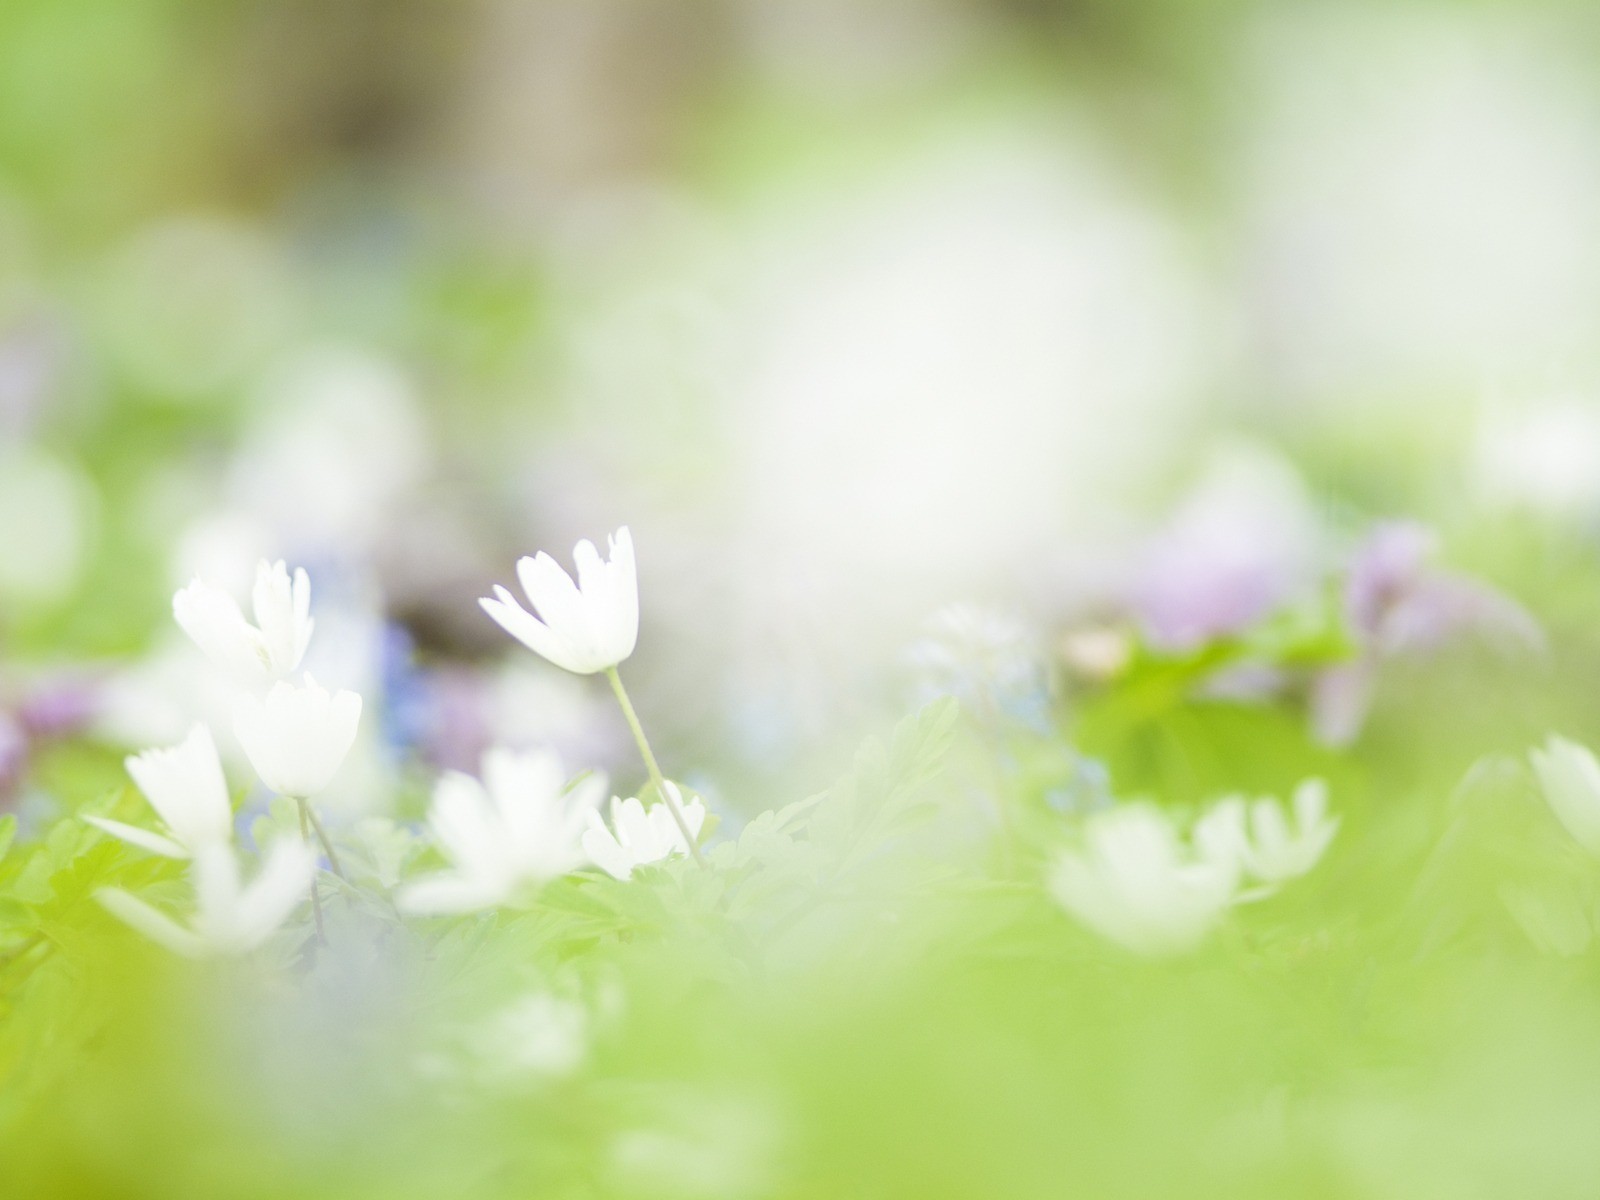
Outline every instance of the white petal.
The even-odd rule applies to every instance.
[[[561,668],[580,674],[592,674],[596,669],[570,645],[567,639],[526,611],[502,588],[497,587],[498,599],[482,598],[479,603],[485,612],[515,638],[528,648]]]
[[[519,582],[538,616],[547,626],[575,636],[587,627],[586,610],[582,596],[571,576],[548,554],[542,551],[534,556],[521,558],[516,565]]]
[[[1532,752],[1531,758],[1547,802],[1555,815],[1577,842],[1592,853],[1600,854],[1600,763],[1588,749],[1563,738],[1551,736],[1543,747]]]
[[[636,796],[622,799],[613,796],[611,804],[611,828],[619,845],[633,856],[636,862],[650,860],[639,856],[655,852],[653,829],[643,804]]]
[[[83,816],[84,821],[119,839],[162,856],[177,859],[187,859],[190,855],[189,850],[169,838],[113,820],[94,816]]]
[[[1192,833],[1192,838],[1202,857],[1211,862],[1232,865],[1236,870],[1248,854],[1244,800],[1237,796],[1229,796],[1215,803],[1196,823]]]
[[[322,782],[316,790],[320,791],[338,772],[356,739],[363,707],[362,697],[353,691],[341,689],[332,696],[322,742]]]
[[[627,526],[622,526],[610,539],[610,558],[612,593],[611,604],[611,647],[618,663],[631,656],[636,646],[639,622],[639,599],[635,556],[631,534]]]
[[[236,602],[222,590],[197,579],[173,596],[173,615],[180,627],[215,665],[243,681],[258,682],[268,678],[268,662],[265,647],[259,632],[246,621]]]
[[[535,859],[541,846],[557,837],[561,824],[565,772],[558,757],[547,751],[519,753],[497,748],[485,753],[482,778],[514,857]]]
[[[507,847],[504,832],[488,795],[479,780],[458,772],[446,772],[436,783],[429,813],[429,823],[448,858],[462,873],[476,877],[504,878],[506,872]]]
[[[208,843],[229,840],[232,817],[226,783],[215,744],[207,726],[197,723],[184,741],[174,748],[152,750],[127,758],[125,765],[130,775],[178,842],[192,849]]]
[[[273,686],[264,702],[245,695],[235,705],[235,732],[266,786],[282,794],[299,797],[312,796],[325,788],[342,763],[354,739],[361,711],[361,697],[345,690],[331,696],[308,674],[300,687],[281,682]]]
[[[205,954],[206,946],[202,939],[192,931],[183,928],[166,915],[124,891],[112,888],[104,888],[95,891],[95,898],[106,909],[129,926],[172,951],[186,957],[197,958]]]
[[[1298,823],[1302,829],[1308,829],[1321,823],[1326,812],[1328,799],[1328,790],[1326,782],[1318,777],[1301,781],[1294,792],[1292,802]]]
[[[591,820],[598,820],[597,809],[606,797],[608,780],[603,773],[597,772],[582,779],[572,787],[565,797],[565,809],[562,819],[564,835],[569,840],[577,838],[581,830],[590,827]]]
[[[274,732],[269,722],[266,706],[256,697],[246,694],[237,698],[234,709],[234,730],[237,738],[258,775],[268,788],[283,794],[284,789],[280,784],[279,757]]]
[[[241,873],[233,846],[208,846],[197,851],[192,867],[197,913],[195,923],[197,931],[208,940],[225,941],[234,924],[242,892]]]
[[[285,562],[268,563],[263,561],[258,566],[252,604],[270,669],[274,675],[283,676],[297,668],[309,639],[309,630],[303,627],[309,623],[309,581],[303,570],[297,572],[292,581]]]
[[[630,879],[634,863],[631,855],[620,845],[610,831],[600,824],[597,816],[594,825],[582,835],[581,844],[591,861],[618,880]]]
[[[508,898],[504,891],[488,886],[484,880],[451,873],[438,873],[415,881],[405,886],[397,896],[397,904],[403,911],[420,915],[441,915],[463,913],[497,907]]]
[[[254,949],[272,935],[307,896],[314,872],[313,852],[301,842],[286,837],[278,840],[269,849],[259,874],[245,889],[238,901],[233,924],[236,947],[240,950]]]

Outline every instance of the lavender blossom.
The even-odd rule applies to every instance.
[[[1335,745],[1347,744],[1358,734],[1368,712],[1380,663],[1401,656],[1431,652],[1464,635],[1478,636],[1505,653],[1538,653],[1544,646],[1544,635],[1533,617],[1516,602],[1483,582],[1433,565],[1439,539],[1432,531],[1415,522],[1397,521],[1378,524],[1354,554],[1344,588],[1343,603],[1347,625],[1359,648],[1356,658],[1323,672],[1313,681],[1311,699],[1314,726],[1322,740]]]

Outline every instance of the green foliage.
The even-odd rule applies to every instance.
[[[1514,1169],[1505,1127],[1532,1136],[1523,1112],[1551,1087],[1573,1126],[1598,1114],[1581,1081],[1600,1054],[1592,1001],[1591,926],[1600,907],[1600,873],[1551,817],[1525,765],[1494,759],[1439,796],[1360,798],[1395,765],[1317,748],[1291,707],[1220,702],[1172,688],[1171,668],[1147,667],[1125,686],[1165,699],[1107,743],[1115,784],[1184,808],[1221,790],[1278,788],[1304,774],[1328,774],[1343,828],[1327,863],[1267,901],[1243,905],[1198,953],[1164,962],[1140,959],[1073,924],[1042,887],[1044,865],[1080,821],[1039,803],[1037,759],[1069,767],[1075,757],[1048,735],[1013,733],[1028,762],[982,736],[946,698],[865,743],[836,784],[708,841],[705,869],[681,855],[618,880],[588,869],[550,882],[511,908],[453,919],[404,920],[392,906],[396,885],[432,866],[423,837],[386,819],[367,819],[336,832],[344,878],[320,871],[326,941],[295,934],[247,961],[187,964],[143,942],[94,903],[97,889],[118,886],[176,913],[191,902],[182,864],[151,858],[66,815],[30,839],[0,827],[0,1147],[23,1195],[115,1194],[158,1171],[165,1195],[432,1196],[1010,1195],[1359,1196],[1374,1177],[1392,1194],[1418,1194],[1468,1161],[1491,1176]],[[1543,1139],[1535,1195],[1600,1167],[1586,1138]],[[256,845],[300,834],[295,806],[280,799],[251,825]],[[83,807],[139,820],[138,802],[119,789]],[[993,803],[1027,814],[1006,834]]]

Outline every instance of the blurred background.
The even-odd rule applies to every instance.
[[[363,690],[371,707],[363,765],[341,783],[351,808],[372,807],[413,766],[471,766],[489,742],[559,745],[579,764],[632,762],[605,695],[514,648],[474,605],[520,556],[631,525],[639,548],[645,625],[630,677],[672,769],[705,763],[731,812],[758,786],[797,795],[839,766],[838,746],[960,654],[1028,645],[1053,675],[1114,673],[1131,643],[1184,652],[1318,594],[1380,519],[1420,518],[1436,532],[1381,544],[1405,565],[1440,552],[1532,603],[1543,593],[1521,550],[1528,522],[1588,545],[1600,501],[1600,12],[1585,3],[1279,3],[1239,0],[7,0],[0,21],[0,791],[22,805],[27,758],[59,730],[88,727],[110,747],[168,741],[219,702],[167,616],[171,591],[197,573],[243,593],[257,557],[285,557],[315,577],[320,679]],[[1335,742],[1354,729],[1349,679],[1333,680],[1320,720]],[[1515,633],[1519,611],[1476,614]]]

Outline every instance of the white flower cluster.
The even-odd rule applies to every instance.
[[[322,919],[309,840],[314,827],[336,873],[340,863],[308,802],[328,786],[353,745],[362,699],[350,690],[330,693],[299,671],[312,635],[310,579],[280,563],[260,565],[252,597],[253,623],[226,592],[197,580],[177,593],[173,608],[178,624],[213,662],[240,684],[233,730],[264,785],[299,805],[303,838],[268,847],[256,881],[244,886],[232,839],[232,815],[224,773],[210,729],[198,724],[180,745],[130,757],[127,769],[160,820],[157,830],[91,817],[99,829],[153,853],[192,860],[197,911],[184,926],[123,891],[105,890],[99,897],[111,913],[178,952],[195,955],[245,952],[265,942],[309,891],[320,933]],[[481,602],[487,613],[523,643],[567,671],[608,676],[649,772],[655,803],[612,796],[608,822],[599,815],[608,781],[593,772],[572,779],[552,752],[491,749],[484,757],[480,778],[448,771],[436,783],[427,822],[447,868],[398,885],[397,907],[414,915],[462,913],[514,904],[531,889],[592,865],[623,881],[639,867],[680,855],[695,857],[708,814],[703,804],[662,775],[616,669],[635,649],[640,618],[633,540],[625,527],[611,537],[607,559],[587,540],[575,547],[576,581],[546,553],[519,561],[518,574],[533,613],[502,587]],[[1317,864],[1339,824],[1326,815],[1326,788],[1310,780],[1294,793],[1291,818],[1276,799],[1231,797],[1215,803],[1183,838],[1169,816],[1150,804],[1129,804],[1088,818],[1080,846],[1060,854],[1049,887],[1063,906],[1090,929],[1138,953],[1160,955],[1194,948],[1231,905],[1266,894]]]
[[[104,906],[129,924],[180,953],[192,955],[241,953],[259,946],[285,921],[312,884],[315,858],[307,846],[287,838],[268,848],[257,880],[245,887],[233,843],[231,805],[220,759],[210,728],[198,723],[179,746],[147,751],[126,760],[129,773],[159,818],[164,830],[155,832],[103,818],[87,818],[104,831],[144,849],[171,857],[192,859],[196,910],[187,928],[127,893],[107,888],[98,895]],[[173,610],[177,623],[214,664],[246,689],[269,688],[264,696],[242,689],[234,708],[234,732],[261,780],[272,790],[303,802],[327,787],[355,740],[362,699],[351,691],[328,692],[307,674],[298,685],[287,678],[300,667],[312,634],[309,579],[303,569],[291,575],[282,561],[259,564],[252,600],[255,623],[247,621],[232,595],[198,579],[174,595]]]
[[[437,782],[427,822],[450,868],[406,883],[395,897],[401,910],[419,914],[462,913],[514,903],[525,890],[592,864],[625,881],[635,868],[679,854],[698,855],[694,842],[707,820],[704,805],[661,776],[614,668],[631,654],[638,636],[638,588],[631,536],[625,527],[612,536],[606,561],[587,540],[576,547],[577,583],[547,554],[521,560],[517,571],[535,612],[527,612],[504,587],[482,607],[521,641],[561,667],[582,674],[608,672],[643,751],[659,801],[648,809],[638,798],[611,798],[609,827],[597,811],[607,791],[605,776],[589,773],[572,782],[554,754],[493,749],[484,758],[481,779],[450,771]],[[308,802],[329,786],[354,743],[362,707],[361,696],[345,690],[329,693],[308,674],[295,681],[314,631],[307,572],[262,562],[252,591],[252,622],[228,592],[197,579],[174,595],[173,614],[183,631],[241,690],[234,707],[234,734],[264,785],[299,805],[303,821],[322,831]],[[132,926],[181,954],[199,955],[245,952],[265,942],[309,891],[321,927],[321,906],[314,887],[314,858],[308,844],[288,838],[270,848],[256,882],[244,887],[232,837],[232,814],[225,776],[211,730],[199,723],[180,745],[129,757],[126,767],[160,821],[154,831],[101,817],[87,818],[103,831],[153,853],[192,860],[197,909],[186,927],[122,890],[106,889],[99,896],[105,907]]]
[[[554,754],[494,749],[484,757],[481,780],[449,772],[436,785],[428,822],[451,869],[413,882],[399,896],[400,907],[414,913],[455,913],[500,906],[524,890],[593,863],[619,879],[628,879],[635,867],[694,852],[673,814],[680,813],[691,837],[698,837],[707,813],[698,798],[686,804],[678,786],[661,779],[662,800],[648,809],[638,798],[612,798],[610,827],[597,814],[608,781],[595,773],[571,783]],[[488,614],[525,645],[558,666],[578,674],[614,673],[636,646],[639,620],[637,573],[631,536],[626,526],[610,537],[607,560],[585,539],[574,550],[577,582],[546,553],[518,561],[518,577],[535,613],[528,612],[504,586],[480,602]]]
[[[1065,909],[1090,930],[1136,953],[1154,957],[1187,952],[1196,948],[1233,904],[1260,897],[1313,869],[1337,831],[1338,820],[1326,815],[1327,789],[1320,779],[1300,784],[1292,799],[1293,823],[1277,799],[1230,797],[1216,803],[1196,822],[1188,839],[1182,837],[1171,816],[1151,803],[1126,803],[1093,815],[1085,823],[1081,846],[1060,853],[1049,879],[1050,890]]]

